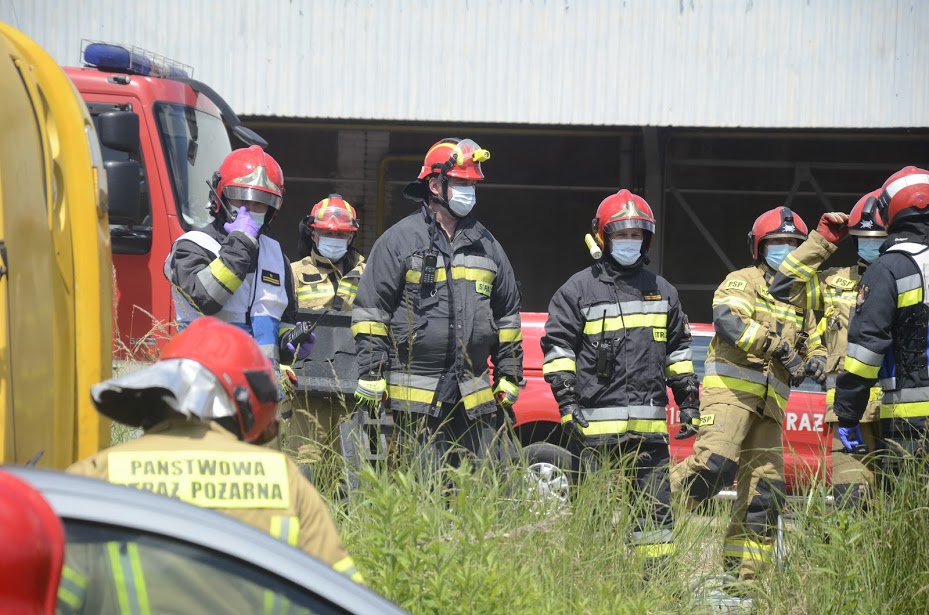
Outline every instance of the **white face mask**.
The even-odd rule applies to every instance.
[[[641,251],[643,240],[637,239],[611,239],[611,254],[614,260],[619,264],[623,266],[630,266],[636,263],[641,256]]]
[[[348,246],[348,239],[328,237],[320,237],[317,243],[317,249],[320,255],[333,261],[337,261],[343,258],[347,252]]]
[[[255,223],[260,227],[264,224],[266,216],[266,212],[264,213],[257,213],[249,211],[248,213]]]
[[[453,214],[458,217],[463,217],[469,214],[476,203],[476,195],[474,186],[449,186],[449,207]]]

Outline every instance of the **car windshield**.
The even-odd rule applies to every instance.
[[[206,225],[212,219],[208,211],[209,191],[207,184],[231,149],[226,127],[220,118],[186,105],[161,102],[153,107],[159,134],[168,164],[172,188],[176,200],[179,218],[185,229]]]
[[[704,365],[707,357],[708,347],[712,337],[707,335],[695,335],[692,340],[691,346],[693,363],[695,372],[702,384],[705,370]],[[808,378],[798,387],[793,387],[793,390],[809,392],[823,392],[822,387],[812,380]]]

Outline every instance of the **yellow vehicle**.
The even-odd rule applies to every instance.
[[[89,394],[90,386],[111,376],[112,354],[111,263],[107,192],[118,193],[123,206],[138,206],[139,163],[126,160],[105,167],[93,121],[70,80],[49,55],[25,35],[5,23],[0,24],[0,157],[0,363],[0,446],[3,463],[33,463],[59,469],[110,444],[110,428],[93,409]],[[108,124],[110,147],[122,148],[131,128],[118,113]]]

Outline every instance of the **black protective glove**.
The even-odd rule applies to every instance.
[[[559,407],[559,412],[562,418],[562,424],[569,424],[572,426],[579,437],[585,437],[581,429],[589,427],[589,422],[582,416],[580,404],[574,403],[569,403]]]
[[[826,378],[826,362],[825,357],[819,356],[814,356],[807,360],[805,364],[805,374],[821,385],[825,384]]]
[[[789,375],[789,386],[794,387],[798,386],[803,382],[806,377],[806,372],[804,362],[802,358],[786,341],[781,341],[770,355],[786,369]]]
[[[700,416],[699,408],[692,406],[680,408],[680,415],[681,429],[675,436],[675,440],[683,440],[694,436],[698,433]]]
[[[582,416],[578,398],[575,386],[577,381],[573,376],[562,381],[557,381],[552,384],[553,394],[559,406],[559,412],[562,418],[562,424],[570,423],[574,428],[579,436],[584,436],[580,429],[589,427],[589,422]]]

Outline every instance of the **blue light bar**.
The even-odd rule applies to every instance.
[[[82,52],[84,65],[100,69],[137,75],[173,79],[188,79],[192,73],[192,68],[154,53],[132,46],[86,41]]]

